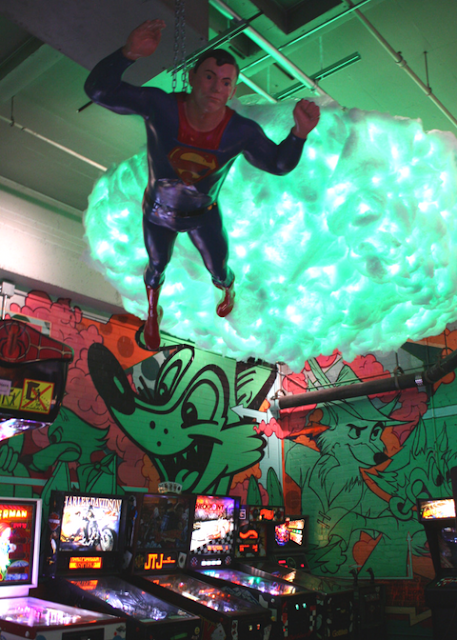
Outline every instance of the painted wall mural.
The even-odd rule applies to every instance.
[[[179,482],[184,492],[239,495],[244,503],[286,506],[286,512],[309,515],[309,543],[307,557],[313,572],[323,575],[351,576],[355,570],[362,578],[373,574],[388,583],[389,605],[405,614],[408,627],[430,628],[430,615],[423,601],[423,587],[434,575],[423,528],[417,521],[416,498],[451,496],[450,469],[457,465],[457,383],[453,372],[430,388],[414,389],[283,411],[276,421],[267,410],[273,387],[289,394],[358,382],[429,367],[443,354],[457,348],[457,329],[451,328],[436,338],[405,344],[399,352],[381,359],[369,354],[347,363],[338,352],[308,361],[301,372],[277,377],[275,367],[259,361],[241,363],[167,338],[161,351],[155,355],[140,348],[134,338],[141,321],[130,315],[114,316],[104,321],[86,314],[69,300],[53,300],[44,292],[32,292],[21,299],[18,295],[10,302],[7,316],[20,318],[73,348],[75,356],[69,368],[66,392],[58,419],[48,428],[28,432],[0,443],[0,490],[3,494],[42,497],[46,509],[52,488],[121,493],[128,491],[157,491],[160,482]]]

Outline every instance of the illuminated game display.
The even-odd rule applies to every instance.
[[[309,566],[305,554],[307,539],[308,516],[295,516],[291,515],[286,517],[283,523],[278,524],[268,527],[268,554],[274,562],[286,567],[309,570]]]
[[[153,495],[149,494],[138,498],[138,522],[135,535],[133,566],[132,571],[138,574],[162,571],[170,571],[185,566],[185,559],[187,555],[191,525],[190,521],[194,508],[195,500],[192,496],[160,495]]]
[[[268,583],[279,584],[287,583],[305,593],[307,608],[300,610],[300,619],[295,619],[295,611],[290,607],[290,619],[295,621],[300,633],[308,632],[312,629],[312,636],[319,639],[334,637],[351,637],[354,620],[353,609],[353,590],[350,584],[337,584],[332,580],[316,577],[310,574],[306,554],[308,516],[298,515],[285,516],[284,507],[248,507],[246,515],[250,526],[263,525],[267,530],[266,554],[258,555],[254,554],[237,555],[238,567],[244,574],[248,574],[250,580],[244,579],[244,586],[256,587],[260,592]],[[241,577],[231,576],[235,584]],[[240,518],[240,534],[243,523]],[[308,627],[304,624],[308,619]],[[312,627],[315,620],[316,626]]]
[[[83,549],[94,551],[116,551],[118,542],[121,513],[122,499],[85,496],[66,495],[64,499],[64,505],[60,535],[60,550],[68,550]]]
[[[284,507],[280,506],[276,507],[262,506],[255,506],[243,505],[244,513],[244,517],[251,522],[262,521],[281,523],[285,521],[285,512]],[[241,516],[241,510],[240,512],[240,518]]]
[[[20,638],[42,638],[48,640],[60,640],[67,636],[77,640],[85,638],[112,640],[124,640],[126,632],[125,620],[118,616],[106,615],[29,596],[30,589],[38,586],[38,571],[40,544],[41,512],[42,504],[41,500],[5,498],[0,498],[0,625],[2,638],[9,640]]]
[[[160,597],[165,598],[176,605],[192,611],[200,616],[203,624],[202,633],[202,640],[221,640],[230,638],[244,640],[264,640],[270,637],[271,625],[270,615],[264,608],[252,602],[248,602],[200,579],[183,573],[161,574],[146,579],[149,584],[149,588]]]
[[[53,491],[51,498],[48,526],[49,536],[48,553],[46,570],[49,576],[58,573],[76,573],[88,570],[97,570],[103,572],[112,571],[121,559],[126,513],[126,505],[122,496],[88,495]]]
[[[266,547],[267,533],[265,523],[259,522],[251,522],[247,520],[240,520],[240,524],[238,532],[235,555],[237,559],[257,557],[266,557]]]
[[[236,523],[238,518],[239,504],[239,499],[231,497],[207,496],[199,495],[196,500],[190,546],[190,567],[193,568],[225,564],[230,564],[234,555],[236,539]]]
[[[231,596],[186,572],[191,544],[195,554],[191,559],[196,566],[210,554],[211,562],[221,561],[231,549],[235,538],[235,518],[238,512],[237,499],[224,497],[177,495],[162,495],[138,496],[138,512],[132,554],[132,581],[143,590],[199,616],[202,621],[202,640],[210,640],[239,637],[248,640],[265,640],[271,626],[268,613],[261,607]],[[189,540],[193,532],[193,543]]]
[[[51,495],[49,515],[49,554],[47,558],[48,575],[52,578],[45,583],[53,601],[79,606],[106,614],[122,616],[126,619],[127,636],[136,640],[170,640],[174,638],[181,640],[199,640],[201,627],[199,617],[154,596],[121,577],[121,572],[125,569],[124,558],[131,552],[134,530],[133,523],[137,514],[137,500],[134,494],[123,496],[96,494],[84,494],[54,491]],[[154,515],[154,499],[145,500],[145,525],[138,534],[145,545],[154,549],[178,539],[179,524],[175,529],[168,528],[165,536],[152,535],[152,519],[147,513]],[[165,509],[160,517],[161,524],[171,523],[169,509]]]
[[[283,524],[276,525],[274,535],[276,544],[280,547],[293,546],[301,547],[306,546],[307,523],[307,519],[303,517],[291,518],[288,517]]]
[[[314,631],[316,619],[316,596],[312,593],[306,593],[300,588],[285,581],[278,580],[272,576],[260,571],[253,570],[248,573],[242,564],[239,569],[215,568],[200,568],[199,573],[203,579],[207,580],[227,593],[236,595],[248,601],[254,600],[270,611],[272,622],[272,632],[275,639],[287,638],[291,637],[300,640],[314,637]]]
[[[418,499],[418,514],[420,522],[431,520],[456,517],[455,503],[453,498],[448,498],[444,499]]]
[[[226,557],[220,555],[220,546],[226,554],[226,538],[216,540],[216,550],[212,546],[212,537],[218,535],[219,529],[230,529],[226,522],[228,515],[232,527],[231,508],[227,511],[226,504],[227,498],[217,498],[206,496],[198,496],[196,504],[193,531],[194,540],[190,551],[197,549],[200,556],[191,556],[190,569],[196,569],[196,575],[218,587],[228,594],[238,596],[249,602],[255,601],[270,611],[272,622],[272,633],[274,638],[292,637],[298,640],[313,636],[315,623],[316,599],[315,594],[305,594],[301,589],[268,575],[253,571],[241,564],[251,558],[257,561],[266,558],[267,540],[266,527],[274,528],[275,524],[284,520],[284,508],[243,505],[234,511],[233,530],[229,537],[236,543],[233,547],[237,563],[233,568],[232,550]],[[219,518],[223,521],[221,528],[218,524],[214,535],[214,524],[210,528],[207,523],[217,523]],[[198,545],[202,539],[206,540],[203,545]]]
[[[0,623],[2,630],[2,637],[6,640],[15,640],[21,638],[35,637],[48,640],[60,640],[66,637],[76,640],[83,640],[84,638],[125,640],[125,621],[121,618],[92,611],[55,603],[31,597],[0,599]]]
[[[41,520],[41,502],[16,499],[0,498],[0,596],[24,595],[32,587],[37,586],[38,576],[39,532]]]

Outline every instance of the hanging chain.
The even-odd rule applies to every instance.
[[[177,67],[182,64],[182,73],[181,77],[182,81],[182,90],[186,93],[187,85],[187,71],[185,63],[186,55],[186,44],[185,21],[185,0],[176,0],[175,5],[175,21],[174,44],[174,54],[172,80],[172,91],[176,93],[177,85]]]

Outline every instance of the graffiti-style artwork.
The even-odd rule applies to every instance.
[[[449,397],[455,387],[453,374],[438,382],[432,390],[407,389],[394,393],[346,400],[283,412],[280,435],[284,444],[285,485],[290,487],[290,497],[286,488],[286,499],[296,500],[297,492],[292,489],[294,485],[299,488],[301,513],[310,515],[308,559],[313,570],[320,574],[349,575],[355,570],[363,577],[369,567],[378,578],[412,579],[414,573],[431,578],[433,573],[423,527],[417,521],[416,502],[419,497],[444,497],[452,495],[450,469],[457,464],[457,442],[454,412],[449,406]],[[338,354],[308,362],[301,374],[291,374],[284,387],[295,392],[358,382],[391,374],[372,356],[360,357],[348,365]],[[425,361],[426,346],[414,345],[409,349]]]
[[[226,494],[254,472],[263,456],[266,439],[255,431],[255,415],[267,415],[259,411],[275,377],[274,366],[242,363],[182,345],[172,346],[152,355],[136,345],[135,335],[141,322],[132,316],[113,316],[105,324],[85,317],[80,309],[66,300],[53,301],[41,291],[27,295],[24,305],[11,303],[8,315],[31,323],[34,327],[72,347],[75,357],[69,369],[65,396],[59,416],[51,426],[0,443],[0,490],[5,494],[34,495],[43,498],[45,511],[52,489],[65,490],[75,488],[85,492],[122,493],[126,490],[157,491],[159,482],[176,481],[186,492]]]
[[[89,351],[88,358],[90,374],[100,395],[120,429],[145,452],[159,476],[160,482],[169,481],[178,483],[184,492],[215,494],[228,494],[234,475],[255,465],[263,456],[264,440],[254,431],[252,418],[240,416],[240,408],[249,409],[259,396],[266,385],[271,386],[272,368],[251,367],[237,370],[235,361],[224,361],[220,356],[204,353],[189,346],[183,346],[152,356],[154,363],[146,362],[125,372],[109,350],[99,344],[93,344]]]
[[[407,626],[428,625],[430,614],[423,601],[423,587],[435,576],[423,527],[417,522],[416,499],[451,497],[450,470],[457,465],[457,385],[455,372],[447,373],[435,385],[286,410],[276,420],[267,412],[273,388],[291,394],[363,382],[407,371],[423,370],[457,347],[457,329],[450,329],[439,336],[405,344],[399,352],[382,358],[369,354],[347,363],[338,352],[307,361],[301,373],[277,376],[276,367],[256,360],[243,363],[169,339],[157,354],[141,349],[134,339],[142,321],[128,314],[112,316],[104,321],[84,314],[77,306],[64,299],[54,301],[42,291],[11,300],[6,317],[16,317],[72,348],[75,357],[68,369],[66,391],[58,418],[50,425],[0,442],[0,495],[43,498],[45,519],[52,489],[122,494],[129,490],[156,493],[161,482],[179,483],[183,492],[239,496],[242,503],[263,506],[284,506],[286,513],[309,515],[307,559],[313,572],[325,576],[374,576],[389,583],[388,604],[405,612]]]

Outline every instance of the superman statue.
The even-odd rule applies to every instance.
[[[147,136],[148,180],[143,199],[143,233],[149,260],[144,275],[149,307],[144,332],[144,341],[148,349],[156,351],[160,345],[159,323],[163,313],[158,301],[166,267],[171,258],[178,232],[186,232],[199,252],[215,286],[223,292],[216,310],[218,316],[225,317],[233,310],[235,297],[233,273],[228,265],[228,240],[217,201],[221,186],[236,157],[241,154],[255,167],[276,175],[283,175],[294,169],[299,162],[306,137],[319,121],[319,106],[306,100],[298,101],[293,111],[294,127],[284,141],[277,145],[268,138],[257,123],[236,113],[226,104],[234,96],[239,69],[234,57],[224,50],[214,49],[205,51],[189,73],[190,93],[167,93],[157,88],[133,86],[121,80],[122,74],[136,59],[153,54],[159,44],[164,22],[158,19],[145,22],[131,32],[124,47],[97,64],[85,82],[85,90],[92,101],[120,114],[138,114],[145,120]]]

